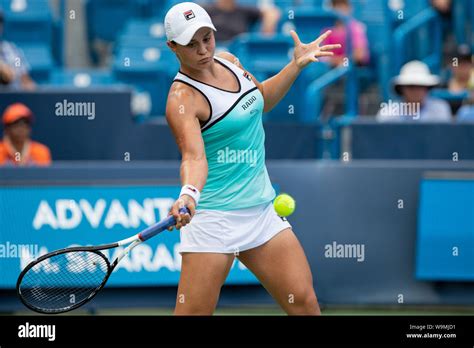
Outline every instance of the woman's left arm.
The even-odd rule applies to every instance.
[[[295,44],[293,60],[276,75],[268,79],[261,83],[257,81],[253,75],[249,73],[253,81],[261,92],[264,98],[264,112],[269,112],[274,108],[287,93],[294,82],[302,70],[309,64],[313,62],[319,62],[318,57],[329,56],[333,55],[332,50],[342,46],[338,44],[321,46],[319,45],[331,34],[331,30],[326,32],[314,41],[308,44],[303,44],[295,31],[290,32]],[[238,58],[227,52],[222,52],[217,55],[226,59],[245,70]]]
[[[290,63],[281,70],[278,74],[263,82],[262,81],[262,86],[265,103],[264,112],[269,112],[274,108],[287,93],[302,70],[308,65],[313,62],[318,62],[320,57],[333,55],[332,49],[333,50],[342,46],[338,44],[319,46],[331,33],[331,31],[326,32],[314,41],[308,44],[303,44],[295,31],[291,31],[291,35],[295,43],[294,54],[293,58]]]

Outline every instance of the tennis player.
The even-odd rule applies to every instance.
[[[196,3],[184,2],[171,8],[164,19],[168,45],[180,61],[180,68],[170,89],[167,103],[166,116],[182,155],[181,171],[182,191],[169,213],[177,219],[176,228],[180,229],[182,265],[175,310],[176,315],[209,315],[214,312],[222,286],[236,257],[253,272],[286,313],[294,315],[319,315],[320,311],[313,285],[312,274],[303,249],[292,230],[290,223],[276,214],[272,204],[275,194],[265,165],[264,130],[262,124],[262,113],[272,110],[285,95],[303,68],[323,56],[331,56],[334,49],[341,45],[319,46],[330,32],[324,34],[310,44],[301,43],[295,31],[291,33],[295,45],[294,56],[290,63],[275,76],[261,83],[243,68],[236,57],[226,52],[215,55],[214,25],[206,11]],[[186,205],[192,214],[179,214],[178,209]]]

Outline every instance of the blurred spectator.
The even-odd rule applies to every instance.
[[[351,35],[352,53],[352,57],[356,65],[367,65],[370,59],[370,55],[368,45],[368,41],[366,33],[366,25],[353,18],[349,19],[349,28]],[[325,40],[325,44],[329,45],[334,44],[342,44],[341,48],[333,50],[334,56],[329,59],[329,62],[334,66],[338,66],[344,63],[344,58],[348,57],[349,53],[345,51],[347,46],[346,42],[347,34],[347,30],[345,24],[341,21],[337,21],[335,27],[331,28],[332,34]],[[331,0],[331,4],[334,11],[346,17],[350,17],[352,14],[352,6],[349,0]],[[323,32],[327,30],[328,29],[324,29]]]
[[[221,43],[228,42],[238,35],[249,31],[257,22],[261,21],[261,33],[270,35],[276,32],[278,22],[281,15],[279,9],[271,4],[259,7],[243,6],[236,4],[236,0],[216,0],[214,4],[205,6],[204,7],[212,19],[217,29],[215,33],[216,42]]]
[[[472,59],[472,53],[467,45],[463,45],[458,48],[458,52],[453,58],[451,62],[452,66],[451,68],[452,74],[447,86],[449,91],[453,93],[457,93],[465,91],[473,87],[471,85],[470,87],[472,70],[474,66]]]
[[[14,44],[3,39],[3,28],[4,18],[3,13],[0,9],[0,89],[19,89],[32,90],[36,87],[34,81],[30,78],[28,70],[30,69],[26,59],[22,53]]]
[[[467,101],[466,105],[462,106],[459,110],[457,114],[457,120],[461,122],[465,122],[466,121],[470,122],[474,122],[474,90],[472,90],[470,99]]]
[[[0,144],[0,166],[4,165],[23,166],[45,166],[51,164],[51,158],[50,151],[46,146],[34,141],[30,140],[31,128],[31,124],[33,120],[33,115],[31,110],[25,104],[17,103],[7,107],[3,114],[4,137]]]
[[[440,122],[447,122],[451,121],[452,117],[451,111],[448,103],[443,100],[429,97],[429,89],[439,84],[439,79],[437,75],[432,75],[427,65],[420,61],[411,61],[403,66],[399,75],[394,78],[393,82],[395,90],[401,99],[400,101],[384,103],[378,113],[377,118],[378,121],[397,121],[410,120]]]
[[[452,0],[431,0],[431,4],[433,8],[434,8],[442,15],[448,17],[451,15]]]
[[[472,83],[471,78],[474,65],[472,61],[472,55],[468,45],[458,47],[456,54],[451,58],[450,65],[451,75],[449,80],[443,87],[453,94],[458,94],[463,93],[472,88],[471,83]],[[449,103],[453,114],[456,114],[459,109],[462,105],[462,100],[458,99],[451,99]]]

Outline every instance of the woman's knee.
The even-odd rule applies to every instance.
[[[316,295],[312,286],[306,286],[299,289],[293,293],[288,295],[288,305],[286,306],[288,314],[293,315],[319,315],[321,314],[319,306]]]
[[[191,296],[186,296],[186,294],[178,294],[174,314],[177,315],[212,315],[214,312],[218,301],[219,293],[211,295],[195,297]]]

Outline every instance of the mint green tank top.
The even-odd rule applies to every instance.
[[[180,72],[176,75],[175,80],[189,85],[199,91],[205,98],[209,104],[211,110],[209,119],[200,125],[204,142],[208,166],[208,176],[197,209],[224,210],[244,209],[270,202],[274,199],[275,195],[265,164],[265,135],[262,122],[264,103],[263,96],[254,83],[248,73],[223,58],[214,57],[216,63],[223,65],[236,77],[239,83],[239,91],[227,91],[198,81]]]

